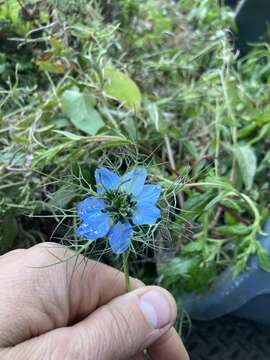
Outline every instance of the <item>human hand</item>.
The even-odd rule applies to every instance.
[[[114,268],[80,257],[53,242],[35,246],[27,250],[15,250],[0,257],[0,358],[4,360],[100,360],[144,360],[143,350],[147,348],[151,358],[161,360],[187,360],[188,356],[180,339],[172,327],[176,316],[176,306],[172,296],[165,290],[156,286],[146,287],[136,279],[131,279],[131,286],[134,290],[125,295],[124,275]]]

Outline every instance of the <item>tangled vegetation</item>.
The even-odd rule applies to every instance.
[[[64,241],[76,248],[74,229],[74,205],[86,196],[90,185],[95,185],[94,170],[103,164],[123,172],[130,166],[143,163],[149,167],[152,178],[163,186],[169,196],[163,204],[168,225],[155,233],[152,247],[137,251],[130,268],[148,282],[158,281],[175,291],[204,291],[224,268],[232,266],[235,273],[245,270],[250,255],[257,254],[263,269],[270,271],[270,259],[267,253],[255,239],[269,216],[269,177],[270,162],[269,143],[270,127],[269,86],[269,46],[263,43],[242,58],[235,48],[233,31],[236,31],[232,13],[228,8],[220,7],[217,0],[154,0],[88,1],[84,0],[0,1],[0,222],[1,252],[20,246],[28,246],[39,241]],[[112,256],[105,251],[103,260],[112,264]]]

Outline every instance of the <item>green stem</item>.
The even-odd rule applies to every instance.
[[[256,206],[252,200],[246,195],[242,193],[238,194],[244,199],[249,206],[252,211],[254,215],[253,229],[252,233],[253,235],[257,235],[261,230],[260,224],[261,220],[260,214]]]
[[[223,90],[224,97],[225,103],[227,110],[227,112],[231,122],[230,128],[233,146],[235,148],[237,144],[237,124],[235,116],[233,110],[231,100],[227,86],[227,83],[225,78],[225,74],[226,72],[228,76],[228,64],[223,64],[223,69],[220,73],[221,82]],[[233,184],[235,180],[236,168],[236,161],[235,154],[233,151],[232,166],[230,179]]]
[[[128,262],[129,252],[125,252],[123,255],[123,265],[125,277],[125,283],[126,291],[129,292],[131,290],[130,283],[129,271]]]
[[[215,122],[216,140],[215,158],[215,174],[217,178],[219,175],[219,162],[220,144],[220,120],[219,118],[220,112],[218,104],[218,101],[215,102],[217,102],[216,107],[216,117]]]

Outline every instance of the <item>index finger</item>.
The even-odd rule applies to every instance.
[[[171,328],[168,332],[161,337],[152,345],[148,349],[148,353],[152,360],[166,360],[170,359],[189,360],[188,354],[183,344],[181,339],[174,328]]]

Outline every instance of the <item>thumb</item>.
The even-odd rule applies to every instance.
[[[176,317],[176,304],[171,294],[162,288],[154,286],[143,287],[118,297],[99,308],[87,317],[73,326],[56,329],[40,336],[26,341],[15,347],[17,352],[27,354],[29,360],[34,360],[39,359],[40,354],[45,352],[48,356],[42,359],[82,359],[105,360],[120,360],[130,358],[148,347],[154,343],[172,327]]]
[[[71,348],[77,343],[76,334],[82,338],[85,345],[85,351],[90,351],[91,355],[91,359],[105,360],[126,359],[138,353],[152,344],[172,327],[176,317],[176,304],[171,294],[162,288],[152,286],[138,289],[116,298],[107,304],[101,307],[84,320],[73,327],[74,335],[74,340]]]

